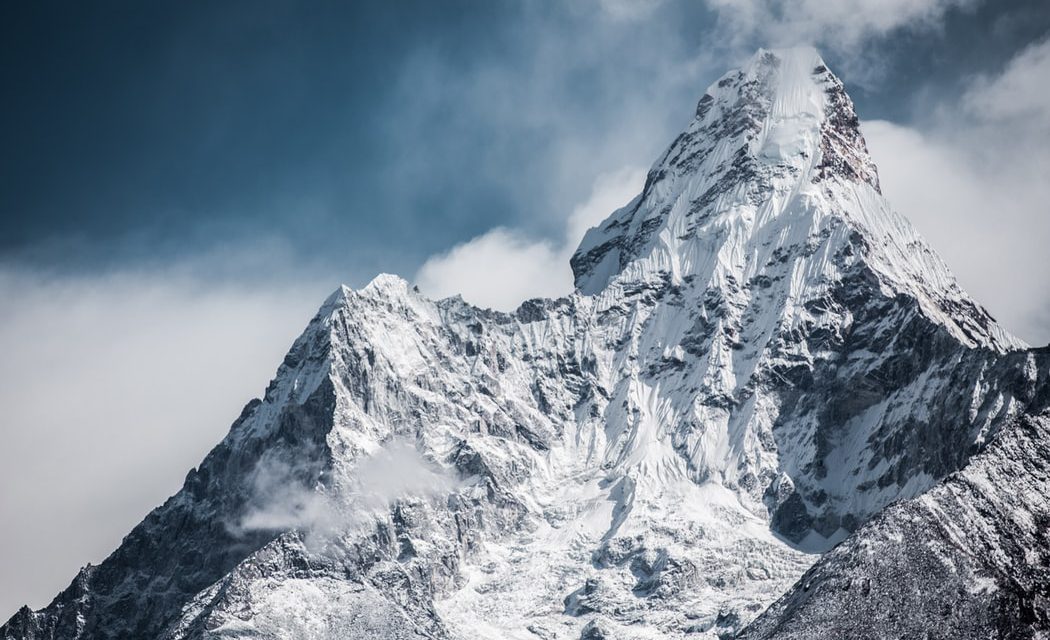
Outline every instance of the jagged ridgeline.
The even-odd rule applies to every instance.
[[[577,291],[561,300],[527,300],[512,314],[479,309],[458,298],[431,301],[397,277],[383,275],[358,292],[343,287],[328,299],[284,360],[263,399],[250,402],[222,442],[188,475],[183,489],[148,516],[103,563],[85,568],[46,609],[19,611],[0,631],[3,639],[216,638],[521,638],[765,638],[1032,638],[1048,624],[1048,377],[1050,355],[1011,336],[962,291],[940,258],[883,197],[850,98],[814,50],[759,51],[744,68],[722,76],[700,99],[695,118],[652,167],[642,193],[587,234],[572,261]]]

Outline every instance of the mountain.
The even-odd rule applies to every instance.
[[[760,52],[706,90],[692,122],[653,165],[641,194],[586,235],[571,261],[577,290],[563,299],[526,301],[512,314],[479,309],[458,298],[431,301],[402,279],[384,274],[359,291],[342,288],[328,299],[289,352],[262,399],[250,401],[226,437],[186,479],[182,490],[146,517],[102,564],[88,567],[43,611],[20,610],[0,631],[3,639],[101,638],[648,638],[805,637],[810,623],[834,635],[856,612],[899,607],[926,597],[907,577],[913,551],[965,569],[953,585],[986,595],[943,600],[971,606],[973,638],[1026,616],[1047,576],[1021,567],[1045,556],[1045,504],[1028,493],[1045,485],[1044,417],[1050,356],[1013,338],[963,292],[936,253],[885,201],[850,98],[814,50],[803,48]],[[869,629],[891,635],[921,623],[926,611],[918,608],[908,622]],[[1010,579],[1015,600],[991,601]],[[863,553],[884,548],[893,568]],[[838,593],[844,580],[871,586]],[[962,536],[950,523],[979,528]]]
[[[799,582],[745,631],[743,638],[807,639],[868,638],[1046,638],[1050,628],[1050,410],[1021,417],[964,468],[921,497],[892,505],[819,561]]]

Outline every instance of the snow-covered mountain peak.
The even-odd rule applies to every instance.
[[[375,276],[364,288],[364,290],[377,293],[383,293],[407,295],[411,286],[406,279],[394,274],[382,273]]]
[[[741,100],[751,101],[759,96],[768,102],[768,114],[774,126],[780,118],[799,118],[819,123],[824,117],[825,98],[823,85],[826,80],[835,81],[817,51],[809,46],[786,49],[759,49],[743,67],[725,74],[708,88],[697,109],[697,118],[704,118],[707,114],[706,105],[730,105]]]
[[[641,194],[586,234],[571,261],[577,289],[585,295],[610,294],[614,300],[627,291],[687,285],[701,297],[713,289],[746,305],[751,282],[782,282],[769,291],[789,313],[799,303],[825,294],[831,285],[857,269],[869,269],[885,292],[916,298],[927,315],[948,327],[961,342],[1004,350],[1022,347],[1023,343],[1002,331],[959,287],[949,269],[905,218],[896,213],[881,195],[876,167],[868,153],[854,106],[843,85],[811,47],[758,51],[743,68],[729,72],[710,86],[698,104],[695,118],[651,168]]]
[[[1047,397],[1045,352],[1010,352],[1019,345],[959,289],[944,263],[883,199],[849,97],[812,48],[765,51],[710,86],[694,119],[652,167],[642,194],[587,234],[572,261],[578,291],[559,300],[527,300],[512,314],[476,308],[457,297],[430,301],[402,278],[384,273],[359,290],[343,286],[331,295],[292,346],[262,399],[250,401],[226,437],[187,478],[183,490],[148,516],[106,561],[85,571],[46,610],[21,612],[0,630],[2,639],[372,637],[393,640],[663,638],[730,638],[789,586],[826,550],[896,500],[916,496],[959,469],[999,431]]]
[[[363,287],[355,289],[344,284],[331,294],[322,306],[312,324],[324,327],[324,331],[331,331],[332,323],[342,316],[357,316],[397,310],[402,317],[429,313],[433,303],[425,298],[411,283],[397,275],[383,273],[377,275]]]
[[[707,90],[712,105],[724,106],[744,102],[758,102],[763,106],[765,119],[750,148],[762,160],[774,163],[785,162],[803,170],[816,171],[810,179],[822,179],[830,176],[866,182],[879,191],[877,171],[868,154],[853,103],[846,93],[842,82],[830,71],[816,50],[811,47],[797,47],[788,49],[759,50],[741,70],[727,74]],[[703,115],[703,98],[697,110],[698,118]],[[714,118],[725,117],[725,111],[709,115]]]
[[[695,118],[651,168],[642,194],[586,234],[572,261],[577,287],[585,293],[596,293],[633,260],[648,259],[653,251],[695,238],[713,230],[709,222],[723,223],[736,216],[761,223],[790,212],[802,223],[813,217],[812,198],[821,194],[820,183],[862,184],[879,194],[877,172],[869,157],[854,108],[839,79],[830,72],[814,49],[802,47],[782,50],[759,50],[743,68],[728,72],[710,86],[698,103]],[[834,215],[846,215],[855,206],[819,207]],[[655,268],[671,267],[673,273],[682,266],[658,260]],[[751,234],[738,240],[751,240]]]

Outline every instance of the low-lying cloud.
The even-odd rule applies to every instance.
[[[96,275],[48,274],[9,267],[0,269],[0,406],[4,407],[0,468],[0,509],[6,526],[0,527],[0,618],[4,619],[22,605],[43,606],[88,562],[100,562],[147,513],[179,488],[186,473],[223,437],[247,400],[260,395],[287,349],[334,284],[309,282],[224,282],[215,278],[214,264],[199,261],[153,271],[126,271]]]
[[[407,499],[428,499],[455,490],[461,484],[451,473],[424,457],[411,442],[403,438],[392,438],[374,452],[362,455],[344,478],[339,478],[335,489],[309,485],[303,467],[302,452],[297,452],[297,460],[264,458],[252,472],[252,492],[249,511],[230,528],[235,532],[258,530],[284,531],[296,530],[302,533],[308,547],[316,551],[323,551],[342,534],[361,526],[367,526],[377,517],[383,517],[397,501]]]

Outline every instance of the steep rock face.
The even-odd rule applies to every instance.
[[[695,119],[652,168],[643,193],[586,236],[572,261],[578,291],[565,299],[527,301],[512,315],[477,309],[458,299],[431,301],[394,276],[381,276],[359,292],[343,288],[328,300],[289,353],[262,401],[250,403],[225,440],[188,477],[183,490],[151,514],[100,567],[89,567],[42,612],[22,611],[0,630],[2,638],[269,637],[492,638],[721,637],[738,631],[795,581],[826,550],[896,499],[915,497],[966,464],[1002,428],[1037,405],[1047,369],[963,293],[936,254],[883,199],[848,96],[812,50],[760,51],[747,66],[720,79],[700,101]]]
[[[1050,402],[1050,393],[1043,392],[1040,404],[1044,410],[1020,417],[967,466],[921,497],[891,506],[818,562],[785,596],[773,605],[739,637],[751,640],[866,638],[1044,638],[1050,630],[1050,416],[1045,408]],[[1045,371],[1048,359],[1044,356],[1041,363]]]

